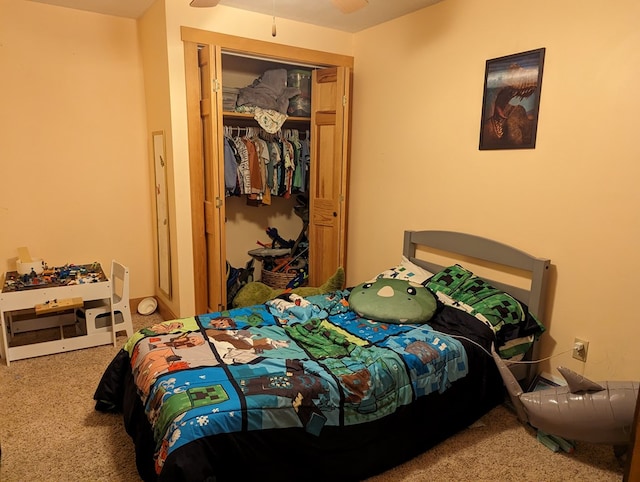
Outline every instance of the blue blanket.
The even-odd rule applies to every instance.
[[[401,325],[381,323],[362,318],[348,308],[348,290],[306,298],[291,297],[271,301],[266,304],[164,322],[139,331],[126,344],[136,387],[152,427],[156,444],[156,472],[160,473],[165,459],[171,452],[195,439],[215,434],[278,428],[301,427],[313,435],[321,435],[323,427],[360,424],[379,419],[429,393],[446,391],[450,383],[467,375],[467,355],[461,344],[453,338],[432,330],[428,324]]]

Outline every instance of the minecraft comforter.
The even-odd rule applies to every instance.
[[[286,480],[300,478],[303,470],[305,480],[355,480],[385,470],[421,452],[469,424],[502,400],[501,383],[493,362],[480,347],[490,349],[494,333],[471,315],[451,307],[441,306],[428,324],[405,325],[376,322],[360,317],[348,307],[348,290],[306,298],[276,299],[265,304],[164,322],[136,332],[108,367],[95,394],[98,410],[124,411],[125,427],[135,442],[138,471],[144,480],[216,480],[256,478]],[[465,336],[456,339],[444,333]]]

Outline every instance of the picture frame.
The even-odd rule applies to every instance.
[[[536,144],[537,130],[545,53],[545,47],[492,59],[486,61],[481,121],[479,150],[512,149],[534,149]]]

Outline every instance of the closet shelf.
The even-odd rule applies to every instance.
[[[253,119],[254,117],[252,113],[237,112],[231,111],[223,111],[223,117],[231,119]],[[302,122],[310,122],[310,117],[303,117],[289,116],[287,121]]]
[[[223,111],[223,117],[225,124],[230,121],[236,124],[249,125],[256,122],[252,113],[248,113],[228,111]],[[289,116],[285,122],[285,126],[300,125],[304,125],[308,126],[310,122],[310,117],[299,117]]]

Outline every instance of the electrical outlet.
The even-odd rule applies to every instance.
[[[582,340],[578,338],[575,338],[574,343],[573,354],[573,358],[581,361],[586,362],[589,343],[588,341]]]

